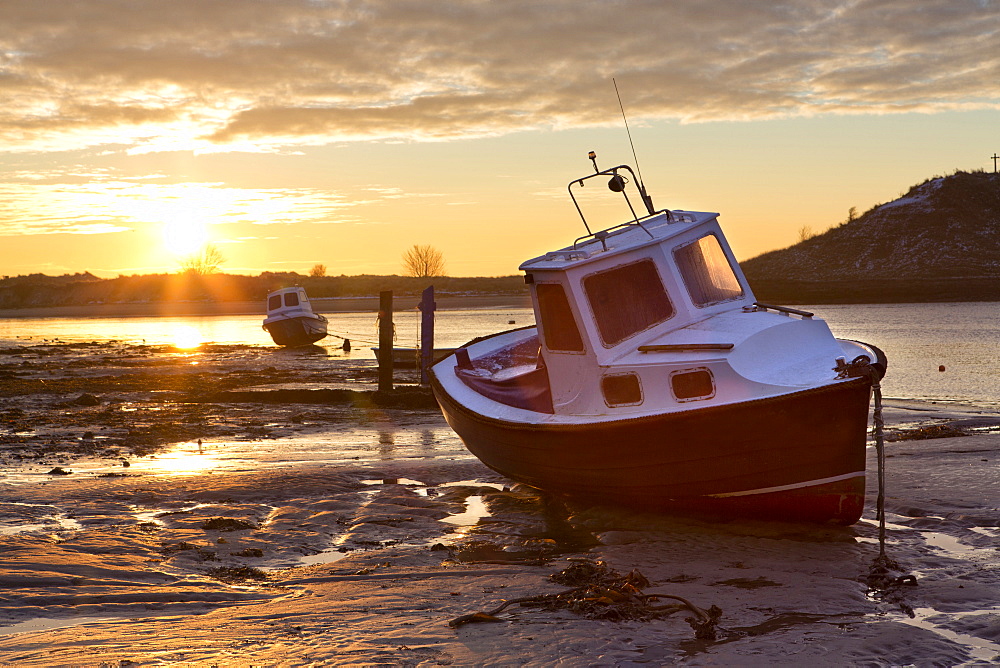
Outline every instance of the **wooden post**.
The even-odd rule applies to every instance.
[[[434,312],[436,308],[433,284],[423,291],[419,308],[421,312],[421,347],[420,354],[421,376],[421,385],[429,385],[429,369],[434,360],[433,354],[434,344]]]
[[[380,291],[379,317],[379,359],[378,392],[391,392],[393,388],[393,349],[394,345],[393,336],[393,291]]]

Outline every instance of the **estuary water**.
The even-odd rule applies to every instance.
[[[1000,302],[953,303],[800,306],[826,320],[836,336],[871,343],[886,351],[890,369],[882,385],[886,397],[966,404],[992,409],[1000,406]],[[191,349],[202,343],[274,347],[267,333],[261,329],[262,315],[225,316],[98,318],[32,318],[0,319],[0,348],[21,347],[56,341],[67,343],[116,341],[131,345],[170,345]],[[436,312],[435,341],[438,347],[455,347],[479,336],[534,323],[533,311],[523,308],[470,310],[443,310]],[[317,365],[333,363],[338,359],[375,362],[371,348],[378,340],[376,315],[370,312],[328,313],[331,336],[318,343],[328,354],[312,356]],[[420,312],[411,310],[394,313],[397,347],[417,347],[419,339]],[[352,352],[342,352],[343,338],[351,339]]]

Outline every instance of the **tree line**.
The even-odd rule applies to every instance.
[[[420,277],[395,275],[315,276],[293,272],[264,272],[256,276],[210,273],[182,272],[171,274],[137,275],[103,279],[87,273],[54,277],[39,274],[0,279],[0,309],[77,305],[96,303],[141,303],[199,301],[223,302],[264,300],[269,292],[282,287],[300,286],[305,288],[311,298],[374,297],[384,290],[391,290],[397,295],[417,295],[432,284],[438,294],[472,295],[483,294],[527,294],[527,289],[521,275],[498,277]]]
[[[404,275],[417,278],[442,277],[446,275],[446,265],[442,253],[431,245],[414,245],[402,254],[402,262]],[[180,259],[180,268],[183,273],[202,275],[209,275],[219,272],[226,259],[219,249],[213,244],[207,244],[197,252]],[[307,274],[311,277],[318,278],[327,276],[327,266],[321,263],[313,265]]]

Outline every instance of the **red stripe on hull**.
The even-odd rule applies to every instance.
[[[780,519],[854,523],[862,514],[865,489],[864,475],[834,482],[821,481],[864,471],[870,383],[862,378],[772,398],[625,420],[575,425],[531,424],[496,419],[478,414],[457,403],[434,378],[433,387],[447,421],[474,455],[498,473],[536,487],[589,501],[657,511],[684,508],[714,511],[729,515],[770,517]],[[789,486],[794,489],[710,499],[712,494],[731,494]]]
[[[701,497],[676,501],[672,506],[679,510],[686,510],[733,517],[752,517],[810,522],[830,522],[840,524],[852,524],[860,518],[864,510],[865,488],[865,477],[861,475],[849,479],[788,490],[759,494],[721,498],[711,498]]]

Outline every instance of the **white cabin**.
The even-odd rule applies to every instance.
[[[833,379],[837,359],[845,354],[823,321],[798,310],[758,305],[719,225],[717,212],[652,211],[652,205],[640,190],[650,215],[578,239],[573,245],[526,261],[520,266],[530,287],[541,346],[540,353],[548,374],[555,415],[626,415],[728,403],[779,394]],[[618,174],[614,169],[592,176]]]
[[[268,319],[276,316],[295,317],[306,314],[311,315],[313,310],[305,289],[301,287],[291,287],[277,290],[268,294],[267,307]]]

